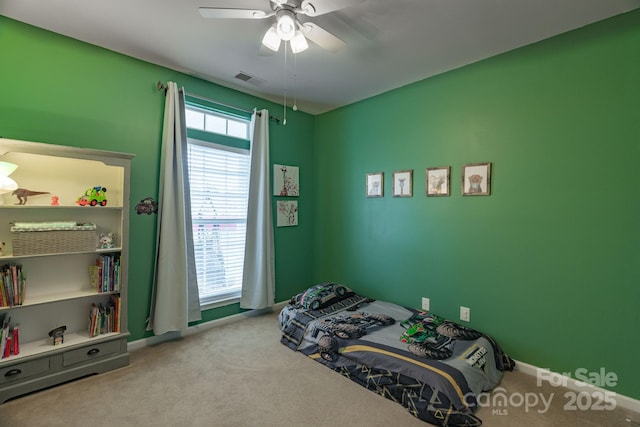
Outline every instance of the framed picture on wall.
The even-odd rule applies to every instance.
[[[273,170],[274,174],[273,187],[275,196],[282,196],[295,197],[300,196],[299,171],[299,167],[277,164],[273,164]]]
[[[450,166],[442,167],[426,168],[426,196],[450,196]]]
[[[491,162],[479,163],[467,164],[463,166],[462,177],[462,196],[473,195],[490,195],[491,183]]]
[[[376,172],[374,173],[366,173],[366,197],[384,197],[384,172]]]
[[[413,170],[402,170],[393,172],[393,197],[412,197],[412,186]]]
[[[298,201],[282,200],[277,200],[277,227],[298,226]]]

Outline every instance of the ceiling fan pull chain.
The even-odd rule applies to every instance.
[[[284,95],[283,116],[283,125],[286,125],[286,118],[287,96],[287,42],[285,39],[284,60],[284,81],[283,85],[284,87]]]
[[[297,106],[297,54],[294,54],[294,66],[293,87],[293,105],[292,107],[293,111],[297,111],[298,107]]]

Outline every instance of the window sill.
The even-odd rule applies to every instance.
[[[240,296],[230,296],[230,297],[214,300],[216,301],[209,301],[201,303],[200,307],[202,311],[221,307],[237,303],[240,301]]]

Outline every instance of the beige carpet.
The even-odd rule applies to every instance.
[[[408,414],[403,407],[361,387],[318,363],[281,345],[276,313],[272,313],[213,328],[180,339],[131,352],[131,366],[103,374],[86,378],[6,402],[0,406],[0,426],[5,427],[73,427],[132,426],[297,427],[374,426],[425,427],[429,425]],[[554,392],[551,409],[544,414],[542,402],[528,410],[512,405],[500,408],[482,407],[477,414],[487,426],[636,427],[625,420],[629,417],[640,422],[640,416],[617,409],[613,411],[563,411],[565,389],[549,387],[537,387],[534,377],[518,372],[508,372],[500,384],[510,396],[529,393],[544,394],[546,400]]]

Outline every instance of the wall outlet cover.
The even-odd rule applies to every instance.
[[[428,311],[429,309],[430,311],[430,299],[425,297],[422,297],[422,310]]]
[[[469,322],[470,320],[470,308],[465,307],[461,306],[460,309],[460,320]]]

